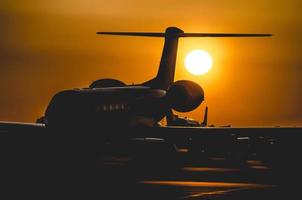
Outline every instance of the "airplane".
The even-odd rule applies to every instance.
[[[156,77],[140,84],[132,85],[125,85],[122,81],[113,79],[100,79],[92,83],[88,88],[74,89],[62,91],[54,95],[46,109],[45,116],[37,120],[37,122],[44,122],[46,127],[51,128],[66,126],[85,125],[83,124],[102,128],[106,126],[111,127],[118,123],[119,127],[126,126],[154,126],[164,117],[172,113],[171,109],[181,112],[186,112],[191,111],[198,107],[204,99],[204,92],[201,86],[189,80],[182,80],[174,82],[175,65],[176,61],[179,38],[184,37],[263,37],[272,36],[269,34],[240,34],[218,33],[184,33],[184,31],[175,27],[168,27],[164,33],[144,32],[97,32],[97,34],[128,36],[159,37],[163,37],[165,41],[159,67]],[[174,124],[170,119],[169,123]]]
[[[174,27],[168,27],[164,33],[142,32],[97,32],[97,34],[108,35],[131,36],[156,37],[163,37],[165,41],[161,58],[157,74],[155,78],[136,85],[125,85],[122,81],[113,79],[102,79],[95,81],[87,88],[68,90],[60,92],[53,97],[48,106],[45,113],[45,125],[52,128],[56,127],[80,125],[89,126],[96,128],[113,127],[117,124],[121,127],[130,127],[145,126],[154,127],[164,117],[170,114],[172,109],[181,112],[186,112],[191,111],[198,107],[204,99],[204,92],[201,86],[194,82],[189,80],[181,80],[174,82],[174,77],[179,38],[184,37],[261,37],[272,36],[269,34],[238,34],[216,33],[186,33],[181,29]]]
[[[131,85],[127,85],[121,81],[112,78],[96,80],[87,88],[65,90],[57,93],[52,98],[46,109],[44,117],[37,120],[41,123],[27,124],[0,122],[0,133],[8,133],[16,130],[21,131],[25,128],[39,130],[54,130],[69,129],[78,130],[82,129],[95,131],[100,138],[111,138],[115,139],[126,138],[142,138],[146,141],[162,141],[156,139],[161,139],[174,144],[180,141],[195,141],[190,144],[191,149],[195,149],[200,150],[201,143],[206,144],[217,143],[214,148],[223,151],[223,146],[230,148],[230,143],[238,145],[252,141],[256,141],[257,137],[270,136],[282,136],[292,133],[302,132],[302,128],[297,127],[287,128],[279,127],[281,128],[247,127],[240,128],[226,127],[211,127],[207,126],[207,108],[204,119],[204,122],[200,123],[177,117],[173,113],[172,109],[181,112],[188,112],[197,108],[204,100],[204,92],[201,86],[194,82],[189,80],[181,80],[174,82],[174,77],[179,38],[194,37],[269,37],[273,35],[269,34],[252,34],[230,33],[186,33],[182,30],[176,27],[169,27],[163,32],[96,32],[100,35],[132,36],[147,37],[155,37],[164,38],[164,44],[157,75],[152,79],[139,84]],[[159,126],[157,123],[165,117],[167,117],[168,122],[167,126]],[[123,131],[128,127],[132,131]]]

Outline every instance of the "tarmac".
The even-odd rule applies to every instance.
[[[166,170],[162,171],[158,168],[156,170],[139,168],[133,169],[128,167],[130,160],[125,158],[116,158],[112,157],[99,160],[97,160],[97,177],[99,181],[97,186],[101,199],[120,199],[122,198],[133,199],[211,199],[283,199],[289,197],[294,197],[294,192],[287,187],[281,187],[280,181],[277,177],[277,172],[266,166],[261,161],[255,160],[248,160],[245,166],[237,166],[227,162],[222,158],[211,158],[206,161],[192,162],[187,162],[177,169]]]

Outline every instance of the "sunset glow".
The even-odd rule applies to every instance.
[[[191,74],[198,75],[202,75],[208,73],[212,67],[213,63],[213,61],[211,55],[207,52],[203,50],[197,49],[199,50],[194,50],[187,54],[185,58],[185,64],[186,68]]]
[[[176,63],[175,80],[190,80],[196,82],[205,90],[206,100],[196,110],[181,115],[200,120],[206,104],[210,109],[210,123],[237,126],[302,125],[302,95],[301,91],[302,79],[301,43],[302,21],[301,9],[302,1],[298,0],[284,1],[250,1],[217,1],[163,1],[119,0],[113,1],[47,0],[20,0],[16,1],[2,0],[0,4],[1,23],[2,30],[0,40],[0,88],[1,92],[0,105],[0,121],[14,121],[33,122],[44,113],[47,105],[55,93],[66,89],[87,87],[92,81],[104,78],[111,78],[119,80],[129,85],[142,83],[153,78],[157,73],[165,38],[153,37],[114,37],[96,35],[97,31],[164,32],[168,26],[176,26],[188,33],[270,33],[275,36],[268,38],[197,38],[183,37],[179,39]],[[208,52],[213,60],[212,68],[205,75],[194,75],[199,72],[190,73],[185,65],[185,59],[188,53],[201,48]]]

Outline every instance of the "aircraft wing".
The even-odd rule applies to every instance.
[[[204,135],[213,135],[211,134],[220,135],[228,134],[245,135],[258,136],[263,134],[273,136],[281,135],[291,133],[301,133],[302,135],[302,127],[196,127],[174,126],[168,126],[166,127],[160,127],[158,128],[159,132],[164,131],[164,132],[173,133],[172,135],[183,133],[185,133],[191,136]]]
[[[133,132],[132,138],[140,137],[141,138],[160,138],[170,143],[191,144],[196,144],[198,148],[202,145],[212,146],[218,150],[241,147],[247,148],[255,147],[257,148],[263,145],[269,146],[272,144],[281,150],[285,150],[285,148],[297,148],[301,146],[302,132],[302,127],[178,127],[174,127],[159,127],[146,130],[134,131]]]
[[[139,133],[143,137],[148,137],[173,138],[177,138],[190,137],[194,138],[205,137],[216,137],[229,135],[232,136],[242,136],[258,137],[263,135],[268,136],[282,137],[283,136],[289,136],[293,134],[298,134],[302,136],[302,127],[196,127],[174,126],[169,126],[165,127],[150,128],[146,130],[142,131],[138,131],[138,133],[132,136],[138,136]]]
[[[142,132],[141,128],[135,129],[132,128],[129,137],[147,137],[174,138],[193,137],[195,138],[213,136],[217,137],[218,136],[230,135],[243,136],[249,136],[253,137],[265,135],[266,136],[289,136],[293,134],[297,134],[302,135],[302,127],[197,127],[175,126],[161,126],[163,127],[147,128],[143,128]],[[40,131],[46,129],[45,124],[39,123],[12,122],[5,121],[0,121],[0,133],[7,133],[18,130],[23,131]]]
[[[19,133],[24,132],[24,133],[40,131],[45,129],[45,125],[44,124],[36,123],[32,123],[14,122],[0,121],[0,134],[4,134],[13,132],[16,133],[16,132]]]

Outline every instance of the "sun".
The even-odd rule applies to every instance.
[[[199,49],[195,50],[193,50],[186,55],[185,60],[185,64],[186,68],[191,74],[196,75],[201,75],[205,74],[210,71],[211,67],[212,69],[213,61],[211,55],[207,52],[203,50]]]

